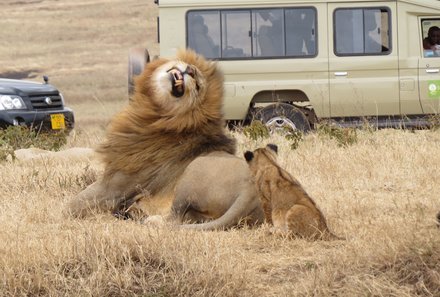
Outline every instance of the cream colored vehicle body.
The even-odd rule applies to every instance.
[[[211,31],[210,42],[216,45],[212,59],[219,61],[225,75],[225,115],[228,120],[245,120],[262,106],[275,103],[284,102],[297,107],[297,111],[305,112],[308,120],[312,125],[315,119],[337,119],[349,123],[359,123],[366,118],[373,117],[377,123],[383,121],[390,125],[397,119],[405,121],[419,119],[429,114],[438,114],[440,105],[440,59],[435,52],[427,58],[422,43],[430,26],[440,24],[440,2],[435,0],[387,1],[340,0],[336,1],[298,0],[228,0],[224,1],[204,0],[159,0],[159,31],[161,56],[172,57],[180,47],[190,47],[198,51],[193,40],[193,23],[199,20],[198,14],[207,22],[204,31]],[[282,47],[283,55],[263,55],[263,41],[260,37],[268,23],[262,17],[267,12],[282,15],[284,22]],[[290,33],[289,25],[294,18],[288,15],[296,13],[297,19],[304,19],[312,15],[313,21],[305,31],[308,35],[299,43],[303,46],[299,54],[288,54]],[[379,43],[379,47],[367,48],[367,40],[371,37]],[[376,28],[367,28],[369,16],[374,20]],[[345,41],[352,49],[342,49]],[[231,48],[233,53],[231,57],[226,54]],[[249,18],[249,26],[244,22]],[[362,31],[365,35],[355,34]]]

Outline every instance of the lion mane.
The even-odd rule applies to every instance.
[[[135,196],[141,193],[153,196],[173,190],[178,179],[190,163],[199,156],[215,152],[223,152],[234,155],[236,150],[235,140],[225,134],[225,124],[222,111],[223,97],[223,75],[215,63],[206,60],[190,50],[182,50],[177,53],[176,59],[172,60],[161,58],[148,63],[143,73],[136,79],[135,93],[128,105],[110,121],[105,140],[97,149],[104,163],[104,172],[98,180],[81,192],[69,203],[68,212],[75,216],[84,216],[95,210],[117,211],[125,208],[132,203]]]

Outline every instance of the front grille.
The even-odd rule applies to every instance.
[[[62,102],[61,97],[58,93],[57,95],[51,94],[38,94],[34,95],[29,95],[32,106],[35,110],[43,110],[58,109],[62,106]],[[50,99],[45,99],[48,98]]]

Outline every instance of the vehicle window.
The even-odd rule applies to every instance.
[[[347,9],[337,9],[334,14],[334,40],[335,46],[334,51],[336,55],[372,55],[387,54],[391,52],[390,24],[390,14],[388,10],[384,8],[375,8]]]
[[[251,30],[250,11],[221,11],[222,21],[222,57],[229,58],[235,58],[247,56],[251,56]]]
[[[187,16],[187,46],[207,58],[220,58],[220,28],[218,24],[220,23],[220,13],[217,11],[211,11],[205,12],[189,12]]]
[[[284,15],[282,9],[262,9],[262,10],[253,10],[253,19],[254,29],[253,33],[254,39],[254,56],[258,57],[281,56],[285,55],[284,48],[285,50],[284,39]]]
[[[230,10],[190,11],[187,15],[187,46],[208,58],[219,58],[224,59],[278,57],[306,57],[315,56],[317,52],[316,43],[316,10],[312,8],[278,8],[272,9]]]
[[[440,57],[440,19],[423,19],[421,25],[422,23],[422,41],[424,57]]]
[[[316,15],[313,9],[285,9],[286,31],[286,56],[299,56],[316,55],[316,44],[315,29]]]

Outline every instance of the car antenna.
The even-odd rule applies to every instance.
[[[43,74],[43,79],[46,85],[47,84],[48,84],[49,79],[48,76],[44,75]]]

